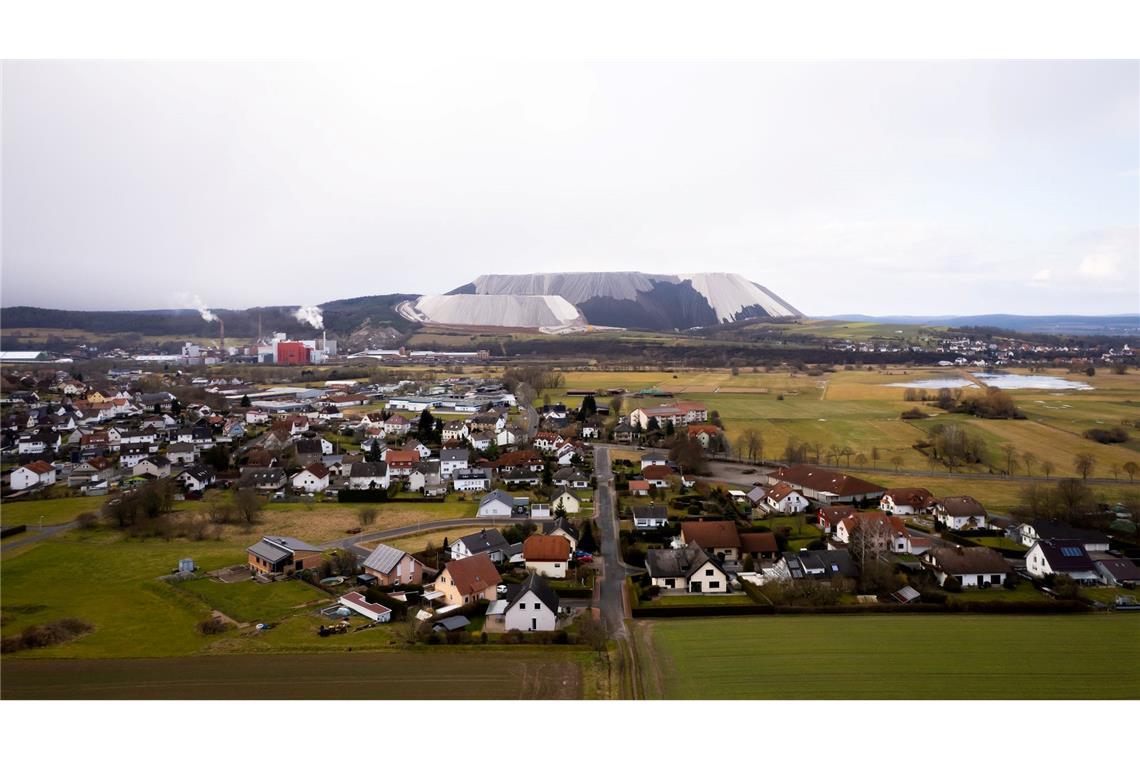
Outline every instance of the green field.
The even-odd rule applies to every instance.
[[[7,500],[0,506],[0,523],[7,525],[26,524],[29,528],[38,527],[42,517],[44,526],[68,523],[84,512],[91,512],[98,514],[106,497],[70,497],[53,499]]]
[[[640,670],[647,697],[681,699],[1140,699],[1140,615],[1119,614],[1058,616],[928,615],[789,616],[638,622],[636,626]]]
[[[308,584],[295,580],[265,584],[256,583],[250,580],[228,583],[203,578],[176,584],[175,588],[199,599],[212,608],[239,622],[271,622],[296,613],[300,609],[312,607],[319,602],[331,603],[331,597]]]
[[[584,683],[583,671],[592,663],[586,653],[514,649],[510,651],[476,650],[449,651],[443,647],[425,651],[312,655],[235,656],[153,659],[62,661],[2,660],[2,697],[6,699],[571,699],[597,696],[594,683]]]

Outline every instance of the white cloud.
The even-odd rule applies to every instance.
[[[1036,286],[1042,286],[1047,284],[1052,280],[1053,270],[1048,268],[1037,271],[1032,277],[1029,284]]]
[[[1114,253],[1092,253],[1084,256],[1078,270],[1082,276],[1098,279],[1104,279],[1117,276],[1119,268],[1119,256]]]

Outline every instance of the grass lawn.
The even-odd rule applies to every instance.
[[[765,699],[777,693],[785,698],[826,699],[1140,699],[1140,616],[1114,614],[1055,616],[942,615],[782,616],[740,619],[640,621],[636,624],[639,659],[647,696],[677,699]]]
[[[651,601],[640,603],[641,607],[706,606],[737,606],[754,604],[753,600],[745,594],[676,594],[659,596]]]
[[[67,523],[83,512],[92,512],[98,515],[106,497],[89,496],[87,497],[71,497],[52,499],[37,499],[17,501],[6,500],[0,507],[0,523],[7,525],[27,524],[30,528],[38,526],[42,514],[44,526]]]
[[[291,580],[266,584],[244,581],[233,583],[223,583],[206,578],[174,584],[174,588],[198,598],[211,607],[240,622],[273,622],[292,614],[296,614],[300,608],[311,606],[320,602],[331,603],[334,598],[299,580]]]

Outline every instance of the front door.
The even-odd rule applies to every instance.
[[[537,630],[537,619],[532,617],[531,622],[531,629],[532,631]]]
[[[690,592],[698,593],[701,592],[701,581],[690,581]]]

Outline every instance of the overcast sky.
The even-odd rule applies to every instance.
[[[1058,63],[602,64],[486,64],[388,67],[341,64],[6,63],[3,67],[3,304],[100,309],[185,307],[196,297],[217,308],[306,303],[380,293],[446,291],[485,273],[552,271],[737,272],[770,288],[807,314],[1119,313],[1140,311],[1140,67],[1135,63]]]

